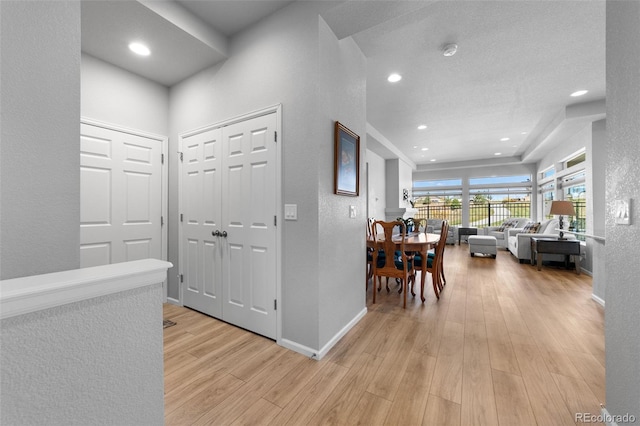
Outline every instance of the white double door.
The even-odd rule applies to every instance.
[[[182,165],[181,170],[181,272],[183,276],[183,301],[184,305],[270,338],[276,338],[276,245],[277,185],[276,112],[226,126],[202,130],[181,136]]]
[[[162,222],[163,210],[163,174],[162,155],[166,139],[119,129],[109,126],[85,121],[81,123],[80,148],[80,207],[80,264],[81,268],[149,258],[164,259]]]

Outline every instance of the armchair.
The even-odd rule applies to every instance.
[[[484,228],[484,235],[493,236],[496,238],[497,246],[506,249],[508,248],[508,231],[518,228],[522,229],[530,220],[529,218],[511,218],[505,220],[502,225],[498,226],[492,226]]]
[[[522,228],[508,228],[508,250],[522,263],[530,262],[531,254],[531,237],[544,237],[557,238],[560,232],[555,230],[559,225],[558,219],[551,219],[546,221],[542,221],[536,233],[524,233]],[[543,260],[553,260],[564,261],[564,255],[554,255],[544,254]],[[564,235],[569,239],[574,239],[575,235]]]

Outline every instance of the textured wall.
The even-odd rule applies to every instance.
[[[0,1],[1,26],[0,47],[2,54],[0,81],[1,138],[0,165],[1,198],[0,203],[0,279],[6,279],[79,268],[79,226],[80,216],[79,191],[80,41],[80,3],[74,1],[36,2]]]
[[[607,408],[611,415],[633,414],[640,422],[640,310],[640,263],[638,259],[638,244],[640,237],[640,123],[640,1],[607,1],[607,125],[608,143],[607,147],[606,240],[607,283],[606,288],[605,329],[607,388],[606,397]],[[613,206],[615,200],[628,198],[632,200],[631,226],[615,225]]]
[[[319,281],[319,348],[323,347],[344,327],[365,309],[365,252],[366,198],[365,191],[366,111],[366,66],[365,57],[351,38],[339,41],[324,20],[319,18],[319,86],[318,91],[320,136],[316,142],[320,148],[317,159],[319,173],[317,182],[319,207],[318,227],[320,231],[318,235],[319,255],[317,259],[320,268]],[[360,195],[356,197],[334,195],[334,123],[336,119],[360,136]],[[349,206],[355,206],[356,218],[349,218]]]
[[[81,61],[81,113],[83,117],[89,118],[124,127],[164,136],[169,135],[169,89],[161,85],[109,64],[86,54],[82,54]]]
[[[386,191],[385,186],[386,172],[385,161],[383,158],[369,150],[366,150],[366,161],[369,166],[369,185],[368,216],[381,219],[385,218],[385,203]]]
[[[162,285],[158,284],[10,318],[0,322],[0,371],[2,379],[0,383],[0,425],[162,425],[164,421],[163,382],[162,311]]]

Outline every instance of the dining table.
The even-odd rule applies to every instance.
[[[424,288],[424,283],[427,272],[427,261],[428,251],[435,248],[440,239],[440,234],[420,232],[407,233],[404,244],[405,252],[416,252],[420,254],[423,260],[421,268],[421,288]],[[375,250],[382,249],[385,239],[384,235],[378,235],[375,240],[373,236],[367,237],[367,247]],[[402,238],[401,234],[395,234],[392,238],[398,249],[400,249]],[[437,282],[440,280],[439,273],[434,272],[433,279]],[[375,290],[375,283],[374,285],[374,292]]]

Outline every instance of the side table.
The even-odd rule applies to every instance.
[[[573,239],[569,240],[565,239],[561,240],[556,238],[541,238],[531,237],[531,264],[533,265],[537,263],[537,269],[541,271],[542,263],[542,254],[557,254],[565,256],[565,265],[568,270],[569,268],[569,260],[570,256],[578,256],[578,258],[574,260],[576,273],[580,275],[580,241]]]
[[[461,236],[464,236],[477,235],[477,228],[473,227],[459,227],[458,230],[458,245],[462,244],[461,243]]]

